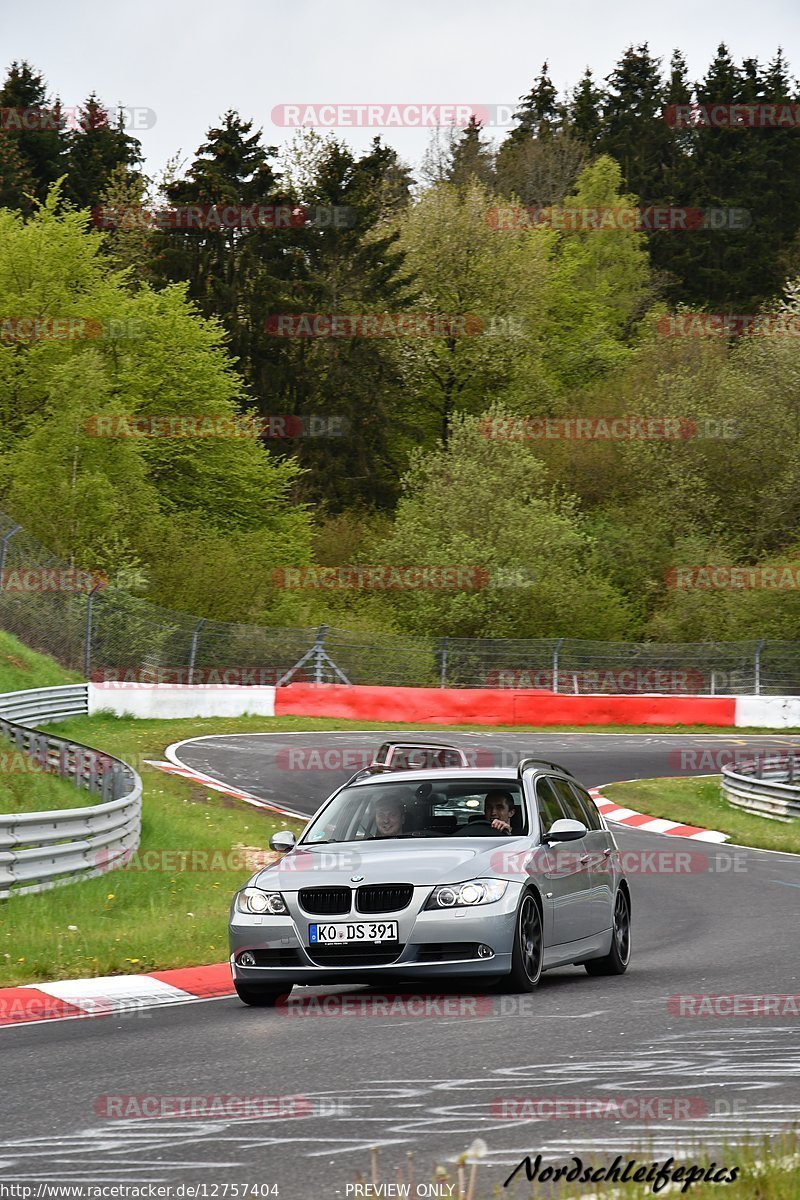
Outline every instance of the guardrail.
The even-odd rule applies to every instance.
[[[99,802],[84,807],[40,812],[0,815],[0,898],[43,890],[110,871],[127,852],[138,847],[141,826],[142,782],[136,771],[126,762],[90,747],[45,733],[30,726],[88,712],[88,689],[86,683],[59,687],[36,689],[0,695],[0,732],[21,752],[39,762],[41,769],[71,780],[75,786],[99,798]]]
[[[756,814],[780,821],[788,821],[800,817],[800,759],[793,755],[783,756],[774,765],[767,762],[737,763],[735,771],[732,767],[723,767],[722,776],[723,793],[731,804]]]

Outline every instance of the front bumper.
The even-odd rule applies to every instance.
[[[366,919],[358,913],[325,918],[307,915],[300,909],[296,895],[283,893],[291,914],[286,916],[255,916],[232,911],[229,931],[233,979],[253,984],[309,985],[344,982],[373,982],[379,979],[424,979],[471,976],[490,977],[509,973],[511,966],[516,913],[521,885],[510,883],[502,900],[472,909],[426,910],[422,907],[431,891],[430,887],[415,890],[414,899],[407,909],[371,918],[398,921],[399,943],[395,946],[361,944],[357,947],[341,947],[334,961],[319,962],[319,949],[309,947],[308,925],[319,920],[342,922]],[[265,965],[243,966],[236,960],[242,951],[250,951]],[[350,961],[362,953],[374,956],[375,961]],[[490,948],[491,956],[479,957],[478,947]]]

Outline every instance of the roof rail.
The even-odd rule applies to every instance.
[[[517,765],[517,774],[521,778],[524,770],[534,767],[540,766],[544,766],[550,769],[555,770],[573,778],[574,776],[572,771],[560,764],[544,759],[528,757],[521,760]]]

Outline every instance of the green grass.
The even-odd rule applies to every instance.
[[[81,675],[68,671],[52,659],[30,649],[8,633],[0,630],[0,693],[32,688],[61,685],[81,681]]]
[[[99,797],[90,795],[86,790],[76,788],[72,783],[55,775],[43,772],[32,759],[0,740],[0,814],[6,815],[11,814],[85,807],[100,802]]]
[[[604,795],[622,805],[647,814],[720,831],[729,835],[732,843],[760,848],[800,853],[800,820],[785,822],[776,821],[735,809],[722,795],[719,776],[707,777],[648,779],[603,786]]]

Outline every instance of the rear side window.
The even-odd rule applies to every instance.
[[[587,817],[578,796],[566,780],[553,777],[550,781],[559,799],[565,815],[569,819],[577,821],[588,826]]]
[[[602,829],[599,811],[591,797],[585,790],[575,783],[571,783],[571,788],[576,794],[585,812],[584,822],[590,830],[597,830]]]
[[[538,779],[536,785],[536,795],[542,833],[546,833],[556,820],[563,819],[564,814],[549,779],[543,777]]]

